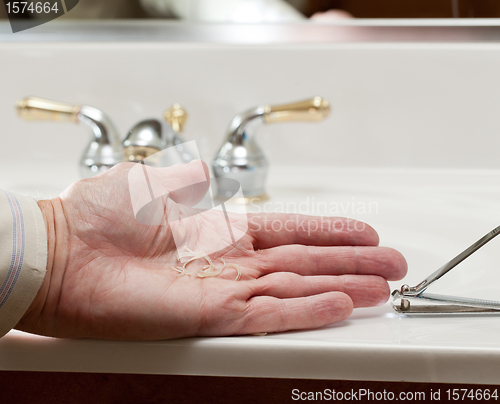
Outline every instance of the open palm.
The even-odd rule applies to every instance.
[[[216,212],[192,215],[194,209],[179,202],[199,199],[206,189],[174,191],[159,199],[166,218],[177,218],[167,224],[141,224],[136,218],[129,193],[128,174],[134,164],[120,164],[102,175],[75,183],[58,198],[38,202],[46,219],[49,235],[49,261],[45,280],[34,302],[17,327],[25,331],[58,337],[149,340],[194,336],[218,336],[280,331],[321,327],[347,318],[354,308],[381,304],[389,298],[388,280],[402,279],[406,272],[406,262],[398,252],[390,248],[378,247],[378,235],[370,226],[347,219],[310,217],[282,214],[229,215],[231,229],[246,231],[242,238],[221,248],[221,242],[226,236],[228,223]],[[215,265],[230,264],[218,277],[199,278],[196,274],[208,263],[203,257],[186,265],[191,275],[180,276],[174,268],[184,264],[177,257],[182,248],[208,253]],[[157,169],[158,178],[166,178],[166,186],[191,175],[191,165]],[[242,279],[236,280],[238,269]]]

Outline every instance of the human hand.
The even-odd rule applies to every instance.
[[[129,340],[153,340],[193,336],[220,336],[316,328],[343,320],[350,315],[354,308],[383,304],[389,297],[388,280],[399,280],[406,274],[406,263],[401,254],[391,248],[377,247],[378,235],[370,226],[347,219],[310,217],[284,214],[229,215],[233,228],[249,228],[235,245],[210,255],[214,262],[236,263],[241,269],[241,280],[235,281],[236,269],[227,267],[218,277],[198,278],[193,274],[206,263],[199,260],[188,265],[194,271],[192,276],[180,276],[172,268],[179,265],[171,225],[142,225],[135,218],[129,193],[128,174],[135,164],[126,162],[94,178],[76,182],[57,198],[39,202],[47,226],[49,255],[46,276],[38,295],[16,328],[33,333],[57,337]],[[215,251],[213,243],[217,244],[217,225],[208,216],[198,215],[196,221],[186,221],[183,230],[186,240],[196,242],[196,250]],[[179,227],[183,225],[182,214],[190,209],[178,203],[190,198],[199,199],[206,188],[193,191],[201,195],[178,195],[174,192],[162,199],[166,215],[180,215]],[[192,164],[152,170],[167,184],[173,179],[184,179],[194,174]],[[281,224],[282,232],[273,231],[272,223]]]

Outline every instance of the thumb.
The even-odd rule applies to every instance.
[[[170,193],[169,197],[175,202],[191,207],[200,202],[207,192],[210,186],[209,171],[208,166],[201,160],[195,160],[187,164],[178,165],[176,170],[170,172],[171,178],[169,181]]]
[[[129,171],[128,175],[129,191],[134,212],[136,219],[140,210],[145,206],[156,200],[158,204],[162,199],[169,198],[178,203],[188,206],[194,206],[201,200],[206,193],[209,187],[209,174],[207,165],[200,160],[195,160],[187,164],[178,164],[171,167],[161,168],[150,167],[143,164],[137,164]]]

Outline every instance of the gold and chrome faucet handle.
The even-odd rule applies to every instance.
[[[19,117],[29,121],[49,121],[79,123],[89,128],[91,135],[91,141],[84,151],[80,160],[80,172],[83,179],[96,175],[109,169],[124,160],[123,156],[123,152],[118,131],[109,117],[102,111],[91,106],[70,104],[34,97],[28,97],[17,101],[16,107]]]
[[[188,117],[186,110],[177,103],[174,104],[164,112],[164,119],[172,126],[173,130],[177,133],[181,133],[186,122]]]
[[[264,105],[264,123],[271,123],[291,121],[320,121],[328,117],[330,110],[329,101],[319,96],[317,96],[310,99],[299,102],[276,106]]]
[[[224,141],[212,164],[214,176],[217,181],[217,195],[222,199],[231,191],[231,182],[224,180],[227,178],[238,181],[246,198],[263,198],[266,194],[265,185],[268,169],[268,163],[263,152],[257,143],[255,137],[256,128],[263,123],[274,123],[296,121],[316,122],[321,121],[329,115],[330,109],[329,102],[324,98],[317,96],[307,100],[277,106],[261,105],[238,114],[233,118],[230,124]]]
[[[17,113],[22,118],[29,121],[45,121],[78,122],[78,116],[81,110],[81,106],[68,104],[35,97],[28,97],[23,99],[18,100],[16,104]]]

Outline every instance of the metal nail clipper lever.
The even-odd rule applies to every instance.
[[[429,286],[494,238],[500,234],[500,226],[494,229],[425,279],[415,287],[411,287],[407,285],[403,285],[400,290],[393,291],[392,296],[393,300],[392,305],[395,311],[402,314],[454,314],[467,313],[500,314],[500,302],[435,294],[424,293]]]

